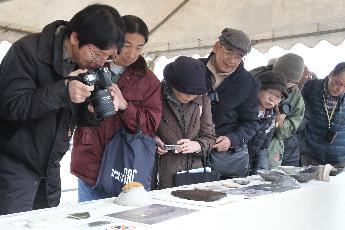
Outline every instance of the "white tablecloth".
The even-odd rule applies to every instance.
[[[166,229],[224,229],[229,230],[233,229],[268,230],[341,230],[345,229],[345,172],[335,177],[331,177],[331,182],[316,181],[314,180],[302,185],[299,189],[278,193],[260,196],[250,199],[246,199],[242,196],[229,195],[221,200],[212,203],[202,202],[195,202],[176,198],[169,195],[172,189],[151,192],[155,204],[160,204],[197,210],[190,214],[151,225],[147,225],[113,218],[105,215],[135,208],[133,207],[116,205],[113,198],[83,203],[79,205],[39,210],[29,212],[0,216],[0,230],[35,229],[57,229],[61,230],[78,229]],[[67,218],[68,214],[78,212],[89,212],[92,217],[81,220]],[[90,227],[88,223],[96,221],[110,221],[110,224],[97,227]],[[216,184],[221,182],[213,182],[208,184]]]

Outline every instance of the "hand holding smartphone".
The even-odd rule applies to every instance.
[[[163,149],[168,151],[171,150],[175,150],[181,145],[166,145],[166,143],[163,147]]]

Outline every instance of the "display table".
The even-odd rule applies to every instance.
[[[83,203],[76,206],[53,208],[0,216],[0,230],[39,229],[128,229],[176,229],[244,229],[257,230],[261,229],[270,230],[316,230],[320,229],[335,230],[345,229],[345,172],[335,177],[331,177],[331,182],[326,182],[313,180],[305,184],[301,184],[301,188],[284,192],[258,196],[251,198],[247,198],[241,195],[229,195],[221,200],[213,202],[198,202],[172,197],[169,193],[176,188],[150,192],[154,198],[154,204],[163,205],[174,208],[190,211],[190,213],[154,224],[144,224],[111,217],[106,215],[134,209],[134,207],[116,205],[113,198]],[[86,219],[78,219],[68,218],[69,213],[90,212],[90,217]],[[217,185],[221,181],[196,185],[202,186]],[[105,225],[97,226],[97,225],[106,223]]]

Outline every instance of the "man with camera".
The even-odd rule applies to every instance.
[[[79,81],[71,78],[104,65],[108,58],[121,48],[123,40],[123,22],[117,10],[107,5],[94,4],[87,7],[76,14],[69,22],[61,21],[56,21],[44,27],[41,33],[28,35],[14,43],[2,61],[0,68],[0,199],[0,215],[56,206],[60,203],[61,188],[59,163],[69,147],[69,142],[75,127],[80,122],[86,122],[95,118],[94,114],[89,112],[82,103],[89,97],[94,89],[94,85],[86,85]],[[92,111],[92,105],[88,108]]]
[[[212,115],[215,126],[217,137],[216,142],[210,155],[210,159],[213,169],[220,171],[222,177],[227,177],[244,176],[248,173],[249,161],[249,157],[246,143],[254,136],[258,123],[258,95],[260,83],[252,77],[250,73],[244,68],[243,57],[250,52],[251,46],[251,42],[247,35],[243,32],[235,29],[225,28],[220,35],[218,40],[213,47],[213,51],[208,58],[200,60],[206,65],[206,80],[209,90],[208,94],[211,100],[212,106]]]

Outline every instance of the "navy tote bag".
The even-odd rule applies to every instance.
[[[105,193],[110,197],[114,196],[118,196],[125,184],[133,181],[142,183],[144,187],[147,191],[151,190],[151,186],[152,174],[155,162],[156,144],[155,140],[151,137],[142,133],[139,128],[139,126],[136,134],[130,133],[124,128],[117,131],[111,141],[107,145],[103,157],[97,181],[94,187],[95,188]]]

